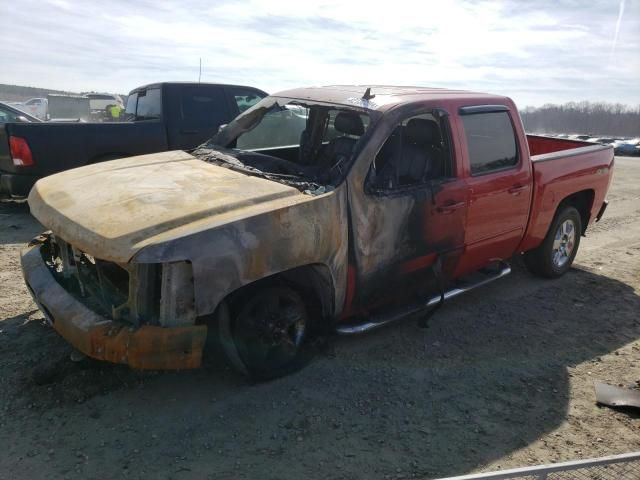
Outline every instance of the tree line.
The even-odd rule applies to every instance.
[[[632,107],[618,103],[594,102],[583,101],[581,102],[570,102],[562,105],[546,104],[540,107],[533,107],[529,106],[520,112],[526,131],[530,133],[545,133],[588,134],[598,136],[629,137],[640,137],[640,106]]]

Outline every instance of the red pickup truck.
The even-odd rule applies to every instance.
[[[199,366],[208,333],[218,339],[233,365],[243,372],[261,377],[284,373],[298,365],[313,334],[328,327],[342,334],[360,333],[437,305],[445,300],[510,273],[507,260],[520,253],[533,273],[555,278],[569,270],[588,225],[603,216],[614,160],[612,147],[582,142],[525,135],[515,104],[507,97],[460,91],[414,87],[334,86],[291,90],[265,98],[227,125],[211,140],[190,153],[174,151],[112,161],[60,173],[38,181],[28,198],[32,214],[51,231],[34,240],[22,255],[23,272],[32,295],[56,330],[86,355],[139,368],[187,368]]]

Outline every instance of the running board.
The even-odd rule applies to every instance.
[[[426,302],[414,304],[390,313],[375,315],[361,323],[353,324],[343,324],[337,326],[336,332],[341,335],[355,335],[373,330],[402,319],[408,316],[425,310],[438,304],[441,300],[441,295],[435,295],[427,300]],[[461,281],[444,293],[444,301],[448,300],[458,296],[469,291],[485,285],[506,276],[511,273],[511,268],[506,262],[500,261],[498,264],[498,270],[493,272],[486,273],[482,273],[483,278],[472,281]]]

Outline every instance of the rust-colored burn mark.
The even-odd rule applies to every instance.
[[[427,268],[433,264],[436,258],[436,253],[432,253],[427,255],[416,257],[404,263],[401,267],[402,272],[406,273],[410,273]]]
[[[166,328],[154,326],[145,326],[135,329],[116,322],[107,322],[84,329],[74,322],[56,321],[53,325],[57,332],[85,355],[100,360],[127,365],[140,369],[188,369],[200,367],[203,349],[207,333],[207,327],[203,325]]]
[[[349,264],[347,272],[347,282],[346,289],[345,302],[342,315],[341,316],[342,319],[349,317],[353,313],[352,311],[353,301],[355,296],[356,282],[356,268],[353,264]]]

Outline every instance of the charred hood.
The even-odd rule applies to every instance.
[[[30,194],[28,200],[32,214],[56,235],[80,249],[98,258],[124,263],[128,261],[143,247],[222,225],[237,220],[312,199],[295,188],[269,180],[248,175],[202,161],[183,151],[175,151],[139,156],[97,164],[68,171],[45,178],[37,182]]]

